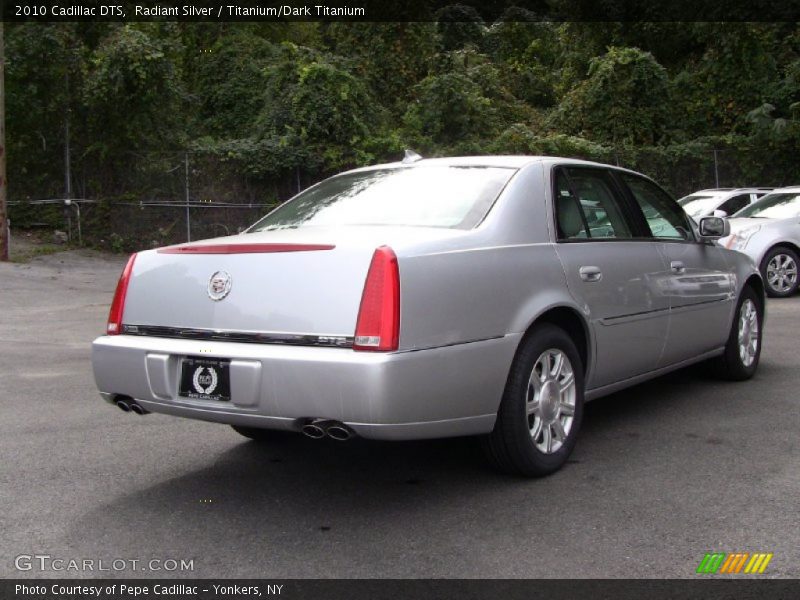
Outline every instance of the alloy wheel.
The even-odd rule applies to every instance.
[[[739,355],[744,366],[749,367],[754,361],[757,355],[759,340],[759,325],[757,308],[752,300],[748,298],[742,303],[739,314],[738,333]]]
[[[571,430],[575,414],[576,392],[576,382],[573,367],[567,355],[559,349],[552,348],[543,352],[535,362],[529,379],[526,396],[527,417],[530,434],[537,449],[544,454],[552,454],[561,448]]]
[[[797,265],[793,257],[786,254],[779,253],[772,257],[767,264],[767,281],[770,287],[776,292],[781,293],[785,293],[791,290],[797,284],[798,270]]]

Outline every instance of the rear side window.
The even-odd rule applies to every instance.
[[[688,221],[688,217],[684,211],[669,195],[651,181],[626,173],[621,173],[622,178],[629,188],[636,202],[643,212],[651,233],[654,238],[669,240],[693,240],[692,228]]]
[[[751,193],[746,193],[735,196],[724,202],[718,209],[724,211],[729,216],[747,206],[751,203]]]
[[[250,228],[250,232],[303,227],[363,225],[418,226],[469,229],[481,222],[491,208],[504,187],[516,170],[508,168],[488,167],[420,166],[347,173],[328,179],[298,195],[266,216]]]
[[[576,168],[559,168],[556,172],[555,195],[555,207],[559,240],[578,239],[624,239],[631,238],[631,228],[623,213],[620,203],[615,193],[614,184],[608,172],[598,169]]]

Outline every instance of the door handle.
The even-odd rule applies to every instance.
[[[602,278],[602,273],[599,267],[595,266],[584,266],[579,268],[579,273],[582,280],[588,282],[599,282]]]
[[[676,274],[684,274],[686,270],[684,263],[680,261],[673,261],[670,263],[671,271]]]

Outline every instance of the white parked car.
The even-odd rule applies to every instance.
[[[798,268],[800,252],[800,186],[778,189],[762,198],[757,202],[739,211],[730,219],[731,235],[719,241],[727,248],[740,251],[750,256],[759,268],[766,285],[767,294],[774,297],[786,297],[795,293],[798,287]]]
[[[677,200],[681,206],[693,219],[697,220],[704,216],[715,216],[724,217],[732,215],[751,204],[772,191],[772,188],[717,188],[701,190]]]

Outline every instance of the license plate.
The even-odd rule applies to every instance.
[[[230,401],[230,380],[229,371],[230,361],[224,359],[192,357],[187,357],[182,360],[182,368],[179,392],[181,396],[193,399],[215,401]]]

